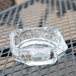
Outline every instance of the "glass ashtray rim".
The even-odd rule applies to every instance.
[[[62,38],[62,41],[64,41],[59,31],[57,28],[54,28],[54,29],[48,27],[32,27],[32,28],[24,28],[24,29],[19,29],[14,31],[14,32],[11,33],[10,35],[10,38],[13,35],[13,36],[10,41],[13,41],[11,42],[11,45],[15,45],[12,47],[12,46],[11,47],[12,49],[11,51],[12,51],[13,55],[17,56],[19,54],[17,53],[17,55],[13,53],[16,53],[15,51],[15,49],[17,49],[17,50],[22,50],[22,48],[17,47],[17,45],[21,44],[21,42],[23,42],[24,40],[20,41],[17,45],[15,43],[16,40],[14,39],[16,35],[19,37],[20,35],[19,34],[24,34],[25,35],[24,33],[27,32],[28,33],[29,30],[31,32],[31,30],[36,30],[37,29],[39,31],[39,30],[45,30],[49,36],[50,35],[50,32],[52,35],[53,33],[51,33],[51,31],[57,34],[56,35],[59,34],[59,36]],[[61,56],[58,55],[61,53],[62,51],[60,52],[58,51],[59,48],[57,48],[58,46],[57,44],[55,44],[57,42],[53,43],[54,41],[51,40],[50,39],[47,39],[43,37],[44,38],[44,41],[46,39],[47,41],[50,42],[50,44],[53,43],[56,48],[55,48],[55,51],[52,52],[56,55],[54,55],[55,57],[52,58],[52,59],[49,58],[49,60],[53,60],[53,58],[57,59],[55,61],[57,61]],[[30,39],[31,40],[31,39],[34,39],[36,37],[24,39],[27,40],[27,39]],[[23,62],[28,65],[28,63],[26,63],[27,62],[27,59],[26,62]],[[40,36],[41,38],[40,39],[42,39],[42,36]],[[44,31],[42,31],[42,34]],[[44,33],[44,36],[46,33]],[[65,51],[66,48],[63,51]],[[60,48],[62,50],[62,48]],[[38,62],[40,62],[39,60]],[[54,63],[53,61],[52,63]],[[39,39],[39,37],[38,38]],[[65,42],[64,43],[65,44]],[[13,47],[15,47],[13,48]],[[16,48],[14,49],[14,48]],[[46,60],[46,61],[48,61]],[[50,64],[52,64],[50,63]],[[65,45],[66,46],[66,45]],[[58,51],[58,52],[57,51]],[[48,54],[49,55],[49,54]],[[20,55],[21,56],[21,55]],[[34,61],[35,62],[35,61]],[[43,62],[43,61],[42,61]],[[47,63],[48,64],[48,63]],[[41,65],[41,64],[40,64]],[[44,64],[43,64],[44,65]]]

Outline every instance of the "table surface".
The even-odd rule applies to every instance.
[[[24,2],[17,6],[17,5],[12,8],[9,9],[9,10],[1,12],[0,15],[0,56],[4,55],[2,54],[6,54],[8,55],[4,57],[0,57],[0,72],[1,76],[76,76],[76,58],[74,54],[73,54],[75,49],[76,49],[72,44],[73,44],[73,42],[69,43],[73,46],[71,46],[72,50],[72,52],[67,54],[61,58],[59,59],[57,63],[51,66],[52,65],[42,66],[38,66],[30,67],[19,62],[13,60],[13,57],[9,56],[10,50],[6,52],[4,52],[4,49],[11,47],[9,46],[10,42],[9,35],[12,31],[16,30],[18,25],[21,24],[21,26],[24,26],[24,28],[33,27],[37,27],[39,24],[42,18],[43,18],[43,26],[49,26],[53,28],[58,28],[61,33],[63,36],[65,40],[72,39],[76,40],[76,11],[72,11],[72,8],[71,10],[67,10],[67,13],[63,16],[61,15],[60,17],[56,15],[57,10],[58,11],[55,5],[54,5],[55,7],[54,8],[50,7],[48,8],[48,4],[44,3],[46,4],[42,4],[39,2],[35,2],[35,4],[34,5],[30,5],[29,3],[29,7],[25,8],[23,7],[26,5],[26,1]],[[47,12],[47,17],[45,21],[44,20],[44,16],[42,16],[46,14],[45,10],[47,7],[49,12],[48,14]],[[69,0],[70,2],[71,4],[71,1]],[[4,15],[7,14],[7,16]],[[16,11],[13,11],[14,10]]]

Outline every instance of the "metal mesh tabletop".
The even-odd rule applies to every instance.
[[[8,9],[1,12],[0,13],[0,76],[76,76],[76,52],[75,54],[76,46],[76,14],[76,0],[26,0],[26,1],[20,4],[14,6]],[[36,66],[30,67],[28,66],[13,60],[13,57],[11,55],[11,51],[9,45],[10,41],[9,38],[9,34],[13,31],[19,28],[37,27],[43,27],[45,26],[49,26],[53,28],[58,28],[62,34],[69,48],[66,53],[63,57],[59,59],[57,63],[51,66],[52,65],[42,66]]]

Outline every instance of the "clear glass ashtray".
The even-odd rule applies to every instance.
[[[53,64],[60,58],[65,54],[65,52],[68,48],[65,42],[65,41],[62,36],[58,29],[52,29],[49,27],[34,27],[34,28],[18,29],[10,34],[10,46],[12,53],[13,56],[15,60],[16,60],[23,63],[28,65],[31,66],[40,65],[44,65],[51,64],[51,65]]]

